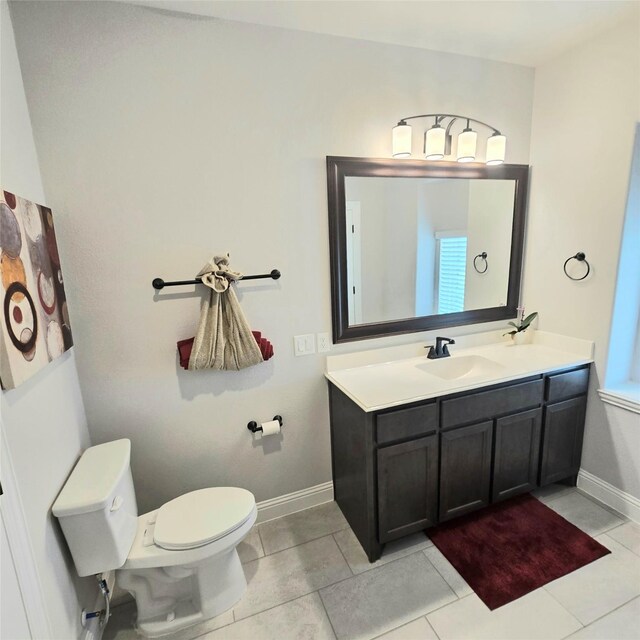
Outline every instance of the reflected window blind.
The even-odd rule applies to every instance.
[[[464,300],[466,265],[467,237],[441,237],[439,241],[438,290],[438,313],[449,313],[464,311]]]

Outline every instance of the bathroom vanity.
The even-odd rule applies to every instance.
[[[422,344],[330,357],[327,361],[330,403],[332,464],[335,499],[372,563],[378,559],[386,542],[411,534],[494,503],[560,480],[574,485],[580,465],[592,343],[536,331],[533,344],[515,346],[493,333],[457,338],[451,357],[427,361]]]

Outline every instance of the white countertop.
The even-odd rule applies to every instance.
[[[514,345],[509,338],[501,338],[499,331],[455,337],[456,345],[449,346],[451,357],[431,362],[426,357],[425,342],[402,346],[328,357],[325,375],[330,381],[365,411],[369,412],[454,393],[460,392],[589,363],[593,361],[593,342],[535,330],[530,344]],[[480,356],[496,364],[491,370],[478,374],[471,373],[454,379],[443,379],[428,373],[430,364],[467,356]]]

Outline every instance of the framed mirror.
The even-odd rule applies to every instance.
[[[517,316],[520,289],[529,166],[504,164],[499,166],[409,160],[327,157],[328,195],[331,263],[333,343],[513,318]]]

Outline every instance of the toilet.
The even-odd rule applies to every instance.
[[[246,588],[246,581],[236,548],[249,532],[256,519],[257,513],[254,495],[242,488],[218,487],[197,490],[175,498],[156,510],[139,516],[130,465],[131,444],[127,438],[91,447],[84,452],[53,505],[53,513],[59,520],[73,558],[77,572],[81,577],[116,570],[116,583],[134,596],[138,608],[137,630],[146,637],[160,637],[216,616],[231,608],[242,596]]]

